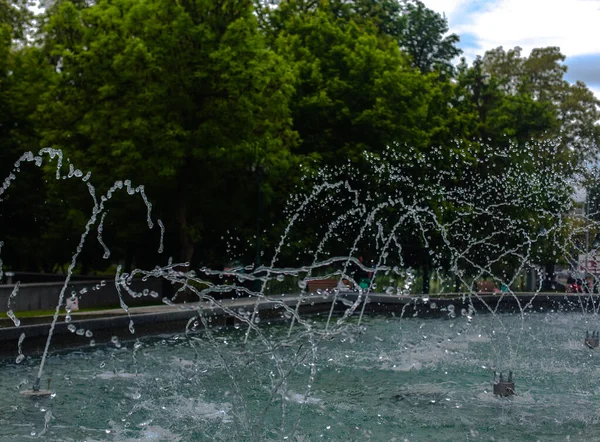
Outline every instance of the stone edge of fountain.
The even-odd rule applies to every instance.
[[[597,311],[600,304],[600,294],[515,294],[444,297],[431,296],[427,297],[388,295],[381,293],[369,293],[365,312],[372,314],[382,314],[405,318],[420,317],[451,318],[448,306],[453,305],[455,316],[465,315],[469,308],[477,313],[520,313],[524,307],[526,312],[548,312]],[[185,304],[149,306],[130,308],[129,315],[120,309],[93,312],[94,317],[85,319],[85,314],[73,315],[73,320],[68,323],[62,321],[56,324],[51,351],[89,347],[90,339],[79,335],[71,330],[90,330],[93,334],[93,338],[98,345],[110,343],[112,337],[117,335],[120,341],[132,340],[144,336],[183,332],[188,321],[198,314],[198,302]],[[17,342],[23,332],[26,337],[21,351],[27,355],[41,354],[50,328],[51,316],[46,323],[20,326],[0,327],[0,357],[17,356]],[[211,318],[212,327],[233,327],[238,320],[227,313],[226,309],[251,311],[256,303],[256,298],[249,297],[232,300],[219,300],[215,303],[203,302],[202,308],[206,316]],[[269,296],[259,301],[257,308],[267,323],[287,321],[283,315],[283,303],[293,309],[300,298],[296,295]],[[300,315],[318,315],[329,311],[335,295],[326,293],[303,296],[299,311]],[[360,295],[356,292],[344,292],[337,295],[334,311],[340,316]],[[135,327],[135,335],[128,330],[132,319]],[[360,308],[356,308],[354,315],[358,315]]]

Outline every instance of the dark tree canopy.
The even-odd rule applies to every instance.
[[[414,166],[403,169],[424,190],[434,179],[416,159],[430,157],[428,167],[440,174],[452,170],[456,177],[443,184],[456,187],[476,185],[473,175],[488,180],[518,166],[533,172],[535,164],[562,168],[567,175],[598,154],[600,136],[598,100],[584,84],[565,81],[565,58],[558,47],[538,48],[525,58],[519,48],[490,50],[470,64],[457,62],[459,37],[449,33],[447,20],[417,0],[283,0],[274,2],[258,0],[103,0],[45,1],[46,11],[36,18],[19,2],[0,1],[0,171],[5,178],[22,152],[47,147],[62,149],[72,165],[93,172],[94,183],[103,192],[117,180],[129,179],[136,185],[144,185],[156,215],[166,223],[165,254],[198,265],[222,266],[233,260],[256,263],[267,260],[287,221],[281,214],[291,193],[305,191],[304,174],[336,169],[348,182],[365,187],[370,195],[387,192],[414,197],[414,190],[397,181],[383,186],[370,172],[375,161],[391,167],[400,158],[415,157]],[[55,179],[55,170],[30,166],[0,201],[0,238],[5,267],[51,272],[64,267],[92,208],[88,189]],[[102,270],[119,262],[127,267],[156,263],[156,233],[143,228],[146,208],[141,201],[115,195],[103,232],[113,251],[109,260],[101,260],[95,247],[82,255],[81,271]],[[303,224],[285,258],[291,260],[317,239],[318,224],[329,216],[325,209]],[[410,230],[402,231],[407,263],[426,269],[433,265],[423,243],[412,240]],[[486,152],[510,148],[522,152],[483,166],[481,160]],[[433,197],[430,210],[450,219],[459,209]],[[526,146],[557,139],[559,148],[550,155]],[[526,162],[521,153],[533,149],[537,162]],[[535,219],[529,228],[538,230],[545,220]],[[530,212],[515,209],[515,216],[530,217]]]

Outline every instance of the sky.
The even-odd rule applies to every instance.
[[[600,0],[422,0],[427,7],[446,16],[451,32],[458,34],[461,40],[459,45],[468,61],[472,61],[476,55],[483,55],[485,51],[502,46],[506,50],[519,46],[523,49],[522,56],[528,56],[532,48],[558,46],[567,58],[565,63],[568,68],[566,79],[572,82],[579,80],[584,81],[600,100]]]

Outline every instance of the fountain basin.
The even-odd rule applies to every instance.
[[[393,440],[481,440],[572,439],[589,440],[595,437],[598,405],[597,353],[586,348],[580,339],[581,329],[598,320],[595,315],[578,313],[541,313],[534,311],[521,314],[477,315],[473,320],[460,316],[451,321],[440,318],[375,316],[365,317],[359,331],[353,318],[325,339],[319,339],[313,354],[305,327],[296,327],[289,338],[287,323],[264,328],[269,347],[255,335],[243,346],[244,328],[216,328],[207,333],[174,334],[144,338],[132,343],[113,344],[49,355],[45,376],[51,377],[54,397],[34,399],[19,396],[19,390],[30,388],[39,358],[28,356],[20,365],[6,358],[1,363],[0,387],[6,392],[0,399],[0,438],[25,439],[44,430],[47,440],[281,440],[286,437],[290,440]],[[518,372],[519,395],[502,399],[493,395],[493,371]],[[323,330],[323,318],[310,316],[312,327]]]

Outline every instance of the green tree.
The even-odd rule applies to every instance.
[[[78,8],[66,0],[49,18],[44,30],[49,55],[60,72],[38,111],[44,143],[65,149],[73,160],[88,167],[108,185],[115,177],[128,178],[147,185],[156,202],[156,212],[177,235],[167,237],[180,259],[217,264],[224,259],[218,244],[230,225],[254,225],[256,181],[253,170],[262,170],[265,176],[261,183],[268,195],[269,177],[288,167],[289,149],[296,143],[287,104],[292,91],[290,70],[283,60],[265,46],[250,4],[244,1],[189,0],[177,2],[118,0],[103,0],[90,7]]]
[[[362,27],[351,21],[337,17],[324,5],[315,11],[294,16],[287,21],[277,43],[279,52],[293,65],[297,73],[296,91],[292,103],[294,126],[302,140],[298,153],[316,159],[318,165],[341,165],[350,160],[357,164],[361,159],[364,151],[378,153],[393,141],[423,147],[429,143],[429,124],[427,120],[431,96],[432,80],[411,69],[395,43],[387,38],[380,38],[373,27]]]
[[[535,48],[528,57],[522,57],[520,47],[506,51],[500,47],[486,52],[483,58],[483,70],[497,81],[506,93],[512,96],[527,94],[537,103],[555,114],[555,124],[548,128],[548,136],[561,137],[564,156],[573,154],[575,163],[596,158],[599,153],[598,148],[600,144],[600,103],[582,81],[570,85],[564,78],[568,67],[564,65],[565,57],[558,47]]]
[[[456,46],[460,40],[457,34],[446,35],[449,29],[446,18],[427,7],[419,0],[405,0],[403,7],[403,13],[404,25],[401,32],[397,37],[401,48],[409,54],[413,66],[424,72],[431,72],[435,70],[447,73],[453,73],[454,69],[452,61],[463,52]]]
[[[52,72],[40,48],[28,45],[26,35],[30,32],[32,15],[21,2],[0,2],[0,179],[3,183],[10,173],[17,175],[17,179],[11,183],[10,188],[0,196],[0,241],[4,242],[2,253],[4,264],[12,269],[31,271],[53,271],[64,257],[59,245],[53,238],[52,213],[60,205],[60,201],[53,200],[44,184],[44,173],[32,164],[22,167],[20,171],[14,169],[15,162],[27,151],[37,152],[39,148],[39,137],[33,115],[39,103],[39,98],[48,86]]]

